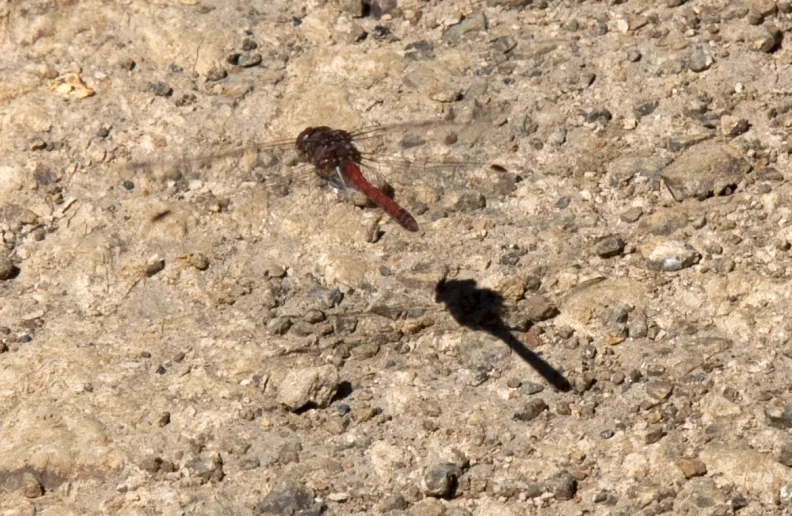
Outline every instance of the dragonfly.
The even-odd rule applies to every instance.
[[[313,164],[316,173],[322,178],[334,184],[345,187],[352,187],[364,195],[379,207],[403,228],[412,232],[417,232],[419,228],[416,220],[411,214],[383,192],[375,187],[365,178],[360,169],[362,154],[353,141],[353,136],[347,131],[333,129],[327,126],[305,128],[296,139],[296,145],[303,159]]]
[[[292,149],[297,151],[297,161],[311,166],[315,174],[323,181],[339,189],[352,189],[361,193],[406,231],[417,232],[420,227],[414,216],[387,193],[387,189],[382,187],[368,175],[372,168],[369,163],[394,169],[421,169],[426,172],[466,169],[484,166],[488,163],[473,161],[435,162],[414,163],[407,160],[389,159],[363,151],[357,146],[361,142],[379,138],[386,139],[402,134],[401,145],[406,148],[421,145],[426,132],[436,128],[454,128],[454,123],[429,121],[366,127],[353,132],[324,126],[307,127],[295,138],[279,140],[241,149],[235,149],[204,157],[188,158],[187,162],[204,162],[241,155],[252,150],[277,154]],[[133,169],[150,168],[152,162],[142,162],[133,165]],[[453,131],[446,133],[447,144],[453,142],[456,136]],[[489,164],[490,169],[500,173],[506,171],[501,166]]]

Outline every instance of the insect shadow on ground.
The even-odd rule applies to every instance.
[[[477,287],[475,280],[443,280],[435,288],[435,301],[443,303],[450,314],[459,324],[476,331],[484,331],[506,343],[510,349],[532,367],[548,382],[559,391],[566,392],[571,391],[571,386],[568,380],[558,371],[528,348],[514,336],[511,329],[501,317],[504,307],[503,297],[495,291]]]

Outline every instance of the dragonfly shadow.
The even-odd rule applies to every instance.
[[[568,380],[558,371],[536,354],[529,349],[514,336],[511,329],[501,317],[504,309],[503,297],[495,291],[477,287],[475,280],[442,280],[435,289],[435,301],[443,303],[450,314],[459,324],[473,330],[486,332],[507,344],[509,348],[533,368],[548,382],[559,391],[566,392],[571,391],[571,386]]]

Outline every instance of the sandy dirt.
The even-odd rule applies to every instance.
[[[792,52],[788,41],[792,12],[789,1],[379,0],[289,1],[194,0],[170,1],[24,0],[0,5],[0,411],[0,515],[15,515],[524,515],[763,515],[792,513],[792,197],[789,131],[792,121]],[[408,233],[360,196],[322,184],[290,146],[256,146],[294,138],[304,127],[320,124],[349,130],[385,126],[359,143],[375,161],[363,172],[391,184],[397,201],[415,216],[421,229]]]

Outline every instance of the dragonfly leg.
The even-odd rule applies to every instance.
[[[347,188],[346,182],[344,180],[341,168],[342,167],[338,166],[334,168],[338,177],[338,185],[342,188]]]

